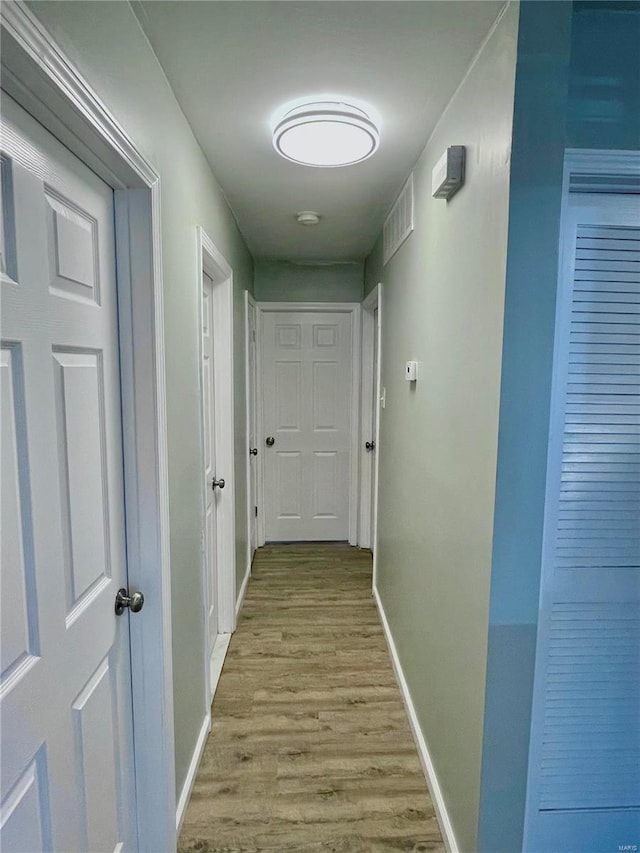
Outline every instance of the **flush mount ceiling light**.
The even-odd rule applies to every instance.
[[[287,108],[274,125],[273,143],[276,150],[281,156],[295,163],[316,167],[337,167],[355,164],[369,158],[379,147],[379,129],[364,109],[339,100],[319,99]]]

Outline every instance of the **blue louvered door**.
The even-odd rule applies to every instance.
[[[640,200],[638,196],[575,194],[571,194],[563,218],[563,244],[561,253],[541,589],[524,849],[529,853],[615,853],[622,850],[640,850]]]

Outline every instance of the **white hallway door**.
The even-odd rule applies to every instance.
[[[0,697],[2,720],[2,756],[0,844],[3,853],[33,851],[131,851],[136,850],[131,683],[129,653],[129,609],[116,616],[114,606],[118,589],[127,586],[113,198],[113,191],[10,99],[4,95],[2,123],[2,452],[2,645]]]
[[[203,271],[202,356],[204,439],[205,484],[206,505],[205,510],[205,537],[208,646],[208,660],[211,659],[218,631],[217,553],[217,502],[220,498],[220,489],[224,487],[224,479],[220,480],[216,479],[215,402],[215,382],[213,332],[213,280]]]
[[[341,541],[349,538],[350,456],[351,452],[352,338],[351,315],[347,313],[262,312],[263,413],[265,434],[260,448],[265,454],[265,532],[267,541]]]
[[[249,465],[249,540],[251,560],[258,545],[258,534],[257,515],[259,510],[258,505],[258,456],[262,450],[258,447],[257,415],[257,311],[255,303],[247,298],[248,367],[248,399]]]
[[[370,546],[371,550],[375,549],[377,520],[376,509],[377,479],[377,467],[375,458],[378,451],[378,412],[380,392],[378,378],[378,366],[379,310],[376,306],[374,313],[373,361],[373,387],[371,420],[372,426],[371,437],[371,501]]]

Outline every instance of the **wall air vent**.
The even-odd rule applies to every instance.
[[[432,170],[432,197],[441,198],[448,200],[463,186],[465,178],[465,146],[449,146]]]
[[[383,229],[383,262],[385,266],[414,229],[414,186],[413,173],[411,173],[385,221]]]

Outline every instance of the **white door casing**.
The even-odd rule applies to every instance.
[[[3,209],[6,271],[2,278],[2,683],[0,687],[3,726],[1,847],[7,851],[50,849],[137,850],[128,610],[118,617],[113,610],[117,590],[127,585],[113,191],[7,96],[3,101]]]
[[[230,634],[235,628],[236,589],[235,584],[236,539],[235,532],[235,442],[233,336],[233,270],[202,228],[196,230],[196,247],[200,287],[200,320],[203,333],[200,340],[201,374],[201,442],[204,466],[208,472],[202,479],[203,589],[207,635],[213,641],[216,634]],[[215,535],[208,538],[215,543],[215,588],[209,592],[208,566],[214,562],[214,558],[206,560],[208,507],[215,508]],[[207,708],[213,687],[210,677],[210,656],[207,648]],[[209,627],[209,600],[215,598],[215,626]],[[212,490],[212,478],[225,480],[224,488]],[[205,361],[208,365],[209,382],[204,383]]]
[[[214,488],[213,484],[216,480],[216,462],[215,419],[216,401],[213,335],[213,281],[203,270],[202,309],[202,354],[203,426],[205,499],[205,521],[204,525],[206,594],[207,650],[207,662],[211,659],[218,631],[217,548],[217,503],[222,497],[219,488]]]
[[[259,451],[264,453],[263,502],[267,541],[356,541],[357,516],[358,462],[354,446],[357,436],[359,362],[358,307],[346,305],[332,308],[320,304],[316,307],[290,305],[286,311],[278,304],[262,305],[260,328],[262,412],[263,433],[260,437]],[[266,444],[267,437],[275,439],[272,447]]]
[[[249,458],[247,470],[247,511],[248,535],[247,574],[250,570],[254,553],[259,544],[258,523],[258,500],[259,456],[263,451],[258,439],[257,412],[258,403],[257,390],[257,309],[255,301],[249,292],[245,290],[245,307],[246,373],[246,400],[247,442]]]
[[[380,315],[382,292],[382,284],[378,284],[368,295],[362,304],[362,364],[360,441],[358,450],[360,459],[360,495],[358,541],[359,547],[370,548],[375,553],[375,545],[377,510],[377,477],[379,454],[378,429],[379,421],[380,373]],[[367,442],[373,443],[373,450],[366,448]]]
[[[375,548],[377,523],[377,483],[379,447],[378,425],[379,403],[379,341],[380,337],[379,318],[379,310],[377,305],[373,312],[374,318],[374,345],[373,360],[374,392],[372,396],[371,407],[372,439],[374,448],[373,453],[373,467],[371,479],[370,518],[370,547],[373,552]]]

